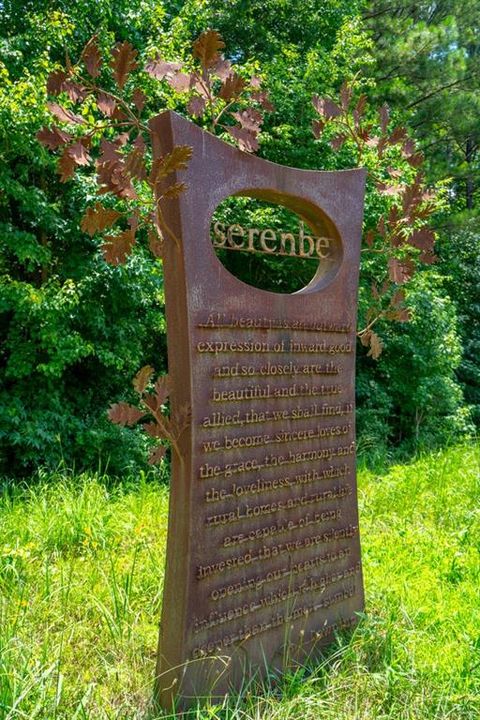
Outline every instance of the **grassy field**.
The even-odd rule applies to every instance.
[[[151,709],[151,693],[161,596],[168,500],[166,486],[141,479],[115,486],[101,478],[57,475],[20,489],[5,484],[0,499],[0,719],[4,720],[37,719],[46,720],[151,720],[165,716]],[[362,539],[368,612],[352,635],[339,638],[315,667],[301,669],[282,679],[272,678],[261,688],[250,688],[223,707],[209,707],[191,713],[188,717],[208,720],[357,720],[480,719],[480,446],[466,446],[433,454],[406,465],[390,467],[382,472],[359,472]]]

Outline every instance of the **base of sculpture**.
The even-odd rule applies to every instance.
[[[292,625],[283,622],[286,634],[296,635],[297,641],[286,639],[273,655],[269,646],[264,648],[262,642],[257,642],[254,654],[250,652],[248,647],[240,643],[234,650],[227,653],[203,657],[186,663],[184,669],[168,671],[156,679],[156,697],[160,706],[168,710],[187,710],[193,706],[224,702],[225,697],[238,695],[244,689],[258,688],[260,693],[265,677],[278,677],[287,672],[293,672],[297,669],[311,666],[319,660],[334,640],[337,633],[349,631],[358,623],[358,614],[327,626],[323,631],[316,631],[317,638],[307,644],[305,640],[306,631],[302,629],[295,631]],[[193,661],[196,666],[194,674],[188,672],[188,667]],[[266,658],[272,655],[270,663]]]

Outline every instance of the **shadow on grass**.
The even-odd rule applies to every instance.
[[[222,699],[205,697],[197,698],[190,709],[166,711],[157,706],[152,696],[151,705],[141,720],[235,720],[253,718],[269,717],[272,706],[301,698],[310,690],[318,694],[326,689],[331,674],[339,671],[345,664],[350,665],[355,662],[357,639],[365,634],[366,619],[363,614],[359,614],[360,622],[355,628],[337,632],[331,642],[302,663],[292,663],[289,669],[282,673],[267,667],[263,670],[261,678],[259,672],[245,679],[241,688],[234,690]],[[373,654],[378,659],[378,646]]]

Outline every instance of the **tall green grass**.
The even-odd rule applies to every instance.
[[[118,486],[101,477],[60,475],[40,478],[26,487],[4,484],[0,499],[0,712],[1,720],[39,719],[44,720],[152,720],[169,716],[156,712],[150,703],[160,609],[169,495],[165,485],[141,477]],[[374,472],[365,469],[359,472],[361,525],[368,612],[352,635],[339,637],[315,666],[294,669],[284,678],[268,677],[261,688],[252,682],[222,705],[192,710],[190,718],[209,720],[406,720],[429,719],[476,720],[480,715],[480,447],[471,445],[438,452],[408,464]]]

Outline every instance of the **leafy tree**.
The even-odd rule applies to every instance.
[[[456,308],[450,298],[439,291],[443,283],[442,276],[435,271],[431,270],[416,275],[409,285],[406,302],[411,314],[411,321],[392,333],[392,326],[384,326],[385,344],[384,362],[368,366],[368,358],[362,358],[360,362],[358,388],[361,404],[358,419],[359,442],[379,448],[382,442],[406,448],[433,447],[473,431],[469,410],[464,404],[462,391],[454,376],[461,359],[461,345],[456,329]]]
[[[34,464],[55,464],[63,457],[68,465],[86,466],[109,460],[111,471],[119,472],[130,463],[140,463],[148,443],[141,434],[110,425],[105,412],[112,399],[131,401],[135,395],[128,382],[141,365],[150,364],[163,372],[165,354],[161,265],[146,250],[146,230],[138,229],[138,243],[124,266],[111,267],[104,262],[105,243],[86,218],[80,230],[87,207],[95,206],[95,182],[86,172],[78,183],[60,183],[52,157],[40,148],[34,136],[47,122],[45,86],[48,74],[65,63],[65,49],[76,59],[87,41],[96,32],[102,54],[116,43],[130,43],[138,49],[137,63],[161,60],[186,63],[185,72],[192,73],[191,42],[207,27],[216,27],[225,39],[228,60],[238,63],[241,78],[258,77],[270,89],[275,110],[266,117],[259,152],[264,158],[298,167],[336,169],[352,166],[356,159],[348,141],[339,149],[331,148],[329,129],[317,140],[310,130],[315,111],[310,102],[313,94],[335,98],[344,79],[354,84],[356,102],[363,92],[375,106],[383,95],[392,107],[393,123],[405,121],[404,107],[416,98],[407,99],[410,80],[405,76],[389,85],[379,74],[387,65],[387,53],[375,35],[374,18],[361,19],[362,4],[331,0],[321,5],[313,0],[300,5],[291,1],[259,3],[188,0],[184,2],[145,0],[134,6],[125,0],[83,0],[67,5],[60,0],[4,0],[0,14],[1,48],[0,128],[2,164],[0,211],[0,358],[1,407],[0,446],[4,472],[27,472]],[[397,355],[391,351],[398,337],[410,337],[415,324],[385,325],[383,316],[375,324],[385,345],[381,366],[359,353],[359,382],[360,415],[383,407],[385,422],[374,431],[395,442],[421,439],[425,422],[401,424],[399,391],[390,380],[403,351],[400,342]],[[442,322],[429,323],[430,313],[441,304],[448,291],[458,293],[469,262],[449,266],[456,279],[452,284],[438,282],[430,271],[418,273],[416,282],[424,281],[432,303],[421,303],[422,293],[406,290],[406,301],[415,322],[427,332],[433,348],[455,343],[455,307],[447,303]],[[432,427],[436,421],[465,429],[467,423],[456,422],[463,405],[455,374],[455,352],[449,362],[431,364],[433,383],[444,388],[445,403],[435,404],[427,414]],[[185,113],[196,92],[180,93],[169,84],[142,73],[136,87],[146,95],[145,114],[155,114],[165,105]],[[371,304],[372,280],[381,291],[387,266],[365,252],[362,271],[361,312],[366,315]],[[430,179],[442,178],[451,171],[440,168],[444,153],[428,147],[437,129],[426,120],[413,129],[425,147]],[[367,194],[366,226],[374,231],[383,212],[401,198],[384,194],[372,183]],[[410,397],[422,404],[422,373],[402,374]],[[459,171],[455,178],[453,201],[462,208],[466,180]],[[406,25],[393,26],[389,41],[401,56],[399,28],[412,30],[412,20]],[[131,199],[122,198],[124,215],[118,221],[122,232],[127,231]],[[412,354],[418,362],[431,351],[417,343]],[[467,93],[463,94],[465,122],[474,109]],[[396,291],[392,288],[381,298],[383,313]],[[434,63],[436,49],[425,52],[424,63]],[[196,120],[206,127],[213,121],[207,113]],[[455,43],[444,42],[442,51],[455,53]],[[449,255],[442,241],[437,252],[448,261]],[[407,172],[398,182],[411,183],[415,174]],[[115,206],[105,197],[102,202],[108,211]],[[448,89],[434,97],[449,99]],[[427,108],[430,99],[411,107]],[[220,122],[233,128],[237,121]],[[379,124],[372,113],[367,121]]]
[[[406,447],[432,446],[473,431],[469,409],[465,406],[462,391],[454,375],[460,364],[462,349],[457,330],[456,307],[446,293],[440,274],[427,268],[438,259],[434,253],[435,234],[428,223],[445,208],[446,199],[440,185],[436,194],[426,186],[422,171],[423,156],[401,126],[391,127],[388,106],[381,106],[377,125],[372,121],[365,94],[354,101],[351,88],[343,85],[338,104],[327,98],[313,100],[321,119],[314,121],[314,131],[317,136],[328,140],[333,149],[356,155],[356,163],[368,167],[370,188],[367,192],[365,245],[361,273],[359,310],[364,326],[359,332],[361,343],[370,346],[368,355],[376,360],[385,345],[385,355],[377,367],[360,354],[358,364],[359,433],[361,446],[385,446],[389,443]],[[390,320],[400,321],[401,327],[392,327]]]
[[[459,207],[474,208],[478,187],[478,153],[480,138],[477,120],[480,100],[478,55],[480,50],[480,8],[475,0],[440,0],[434,3],[422,2],[413,4],[402,0],[396,0],[392,3],[384,0],[371,0],[365,13],[366,22],[371,30],[375,43],[377,93],[395,107],[404,108],[405,117],[424,147],[430,166],[431,177],[437,179],[452,177],[455,202]]]
[[[313,121],[313,132],[318,139],[327,131],[330,147],[337,151],[345,147],[354,158],[353,164],[366,167],[368,171],[366,232],[363,252],[368,255],[362,265],[362,297],[367,300],[367,310],[360,314],[360,329],[358,334],[362,344],[370,348],[369,355],[376,359],[381,355],[382,341],[373,328],[381,320],[405,322],[409,321],[409,312],[402,306],[406,295],[399,287],[411,279],[420,263],[431,264],[437,259],[434,253],[435,234],[427,223],[433,213],[442,206],[441,196],[427,188],[420,168],[424,156],[416,151],[415,143],[408,136],[405,127],[390,128],[389,106],[383,105],[379,111],[378,123],[369,119],[367,95],[363,94],[355,100],[353,88],[344,82],[340,91],[339,104],[330,99],[314,96],[313,103],[319,117]]]
[[[60,182],[49,154],[40,150],[35,136],[47,119],[45,108],[45,86],[50,70],[50,89],[62,93],[65,80],[40,44],[46,39],[36,31],[40,23],[49,30],[49,41],[55,48],[65,44],[75,48],[74,27],[66,16],[56,12],[32,13],[7,43],[11,64],[0,67],[3,77],[0,127],[3,135],[2,158],[1,240],[0,325],[2,331],[1,372],[2,378],[0,443],[3,472],[28,472],[36,464],[54,465],[62,461],[82,467],[108,463],[112,473],[142,461],[147,443],[138,433],[133,435],[109,424],[105,410],[115,397],[125,395],[129,380],[145,361],[155,362],[156,369],[162,370],[165,362],[162,273],[157,261],[140,249],[125,267],[112,268],[105,264],[102,254],[117,263],[128,253],[134,215],[128,227],[102,244],[91,229],[118,216],[112,208],[86,210],[95,191],[91,178],[85,177],[73,186],[62,185],[76,165],[85,163],[95,131],[84,145],[73,138],[63,156]],[[50,146],[67,137],[57,130],[42,135]],[[28,51],[30,34],[34,37],[35,59],[27,55],[23,66],[17,59]],[[66,89],[74,99],[81,99],[84,89],[74,82]],[[102,97],[104,115],[108,120],[112,97]],[[118,53],[114,69],[117,83],[123,84]],[[90,70],[95,64],[95,49],[91,44],[89,54]],[[126,41],[119,46],[130,51],[130,64],[136,62]],[[144,92],[139,87],[135,98],[141,105]],[[153,81],[146,76],[143,80],[146,91]],[[104,44],[111,36],[107,30],[101,34]],[[149,207],[143,196],[137,206]],[[76,126],[75,114],[67,111]],[[157,98],[150,92],[152,105]],[[58,103],[52,107],[61,114]],[[125,205],[133,198],[123,197]]]
[[[110,54],[109,73],[105,78],[105,61],[95,35],[84,47],[76,65],[68,57],[65,69],[56,70],[48,76],[47,91],[62,98],[62,104],[50,102],[46,105],[62,127],[55,125],[43,128],[36,134],[41,143],[52,150],[62,149],[57,168],[62,183],[74,176],[76,169],[91,165],[95,150],[97,194],[115,197],[121,203],[116,207],[108,207],[98,201],[87,209],[80,226],[91,236],[115,226],[117,231],[103,237],[102,251],[106,261],[115,266],[126,263],[142,230],[146,231],[153,256],[162,256],[164,244],[180,242],[165,220],[163,205],[183,192],[186,184],[171,182],[172,173],[187,167],[192,151],[189,146],[175,146],[170,153],[154,160],[151,154],[152,132],[141,116],[148,96],[133,82],[138,68],[137,52],[129,42],[118,43]],[[255,77],[245,81],[220,54],[224,44],[217,31],[209,30],[201,34],[193,44],[193,54],[198,66],[189,71],[183,63],[166,61],[158,55],[147,63],[145,70],[155,79],[166,82],[175,92],[189,95],[187,110],[209,122],[212,131],[219,130],[229,135],[245,150],[252,151],[258,147],[257,136],[263,117],[259,108],[271,108],[267,93],[261,89],[261,81]],[[141,426],[151,437],[166,439],[177,453],[177,439],[185,427],[189,409],[180,407],[169,418],[162,408],[168,394],[168,377],[163,375],[156,383],[154,394],[147,391],[154,369],[145,365],[135,377],[133,385],[140,397],[142,410],[123,402],[114,405],[109,412],[110,420],[122,426],[134,425],[147,414],[154,420]],[[161,461],[166,448],[160,444],[150,452],[149,461],[155,463]]]
[[[459,314],[459,330],[465,352],[457,374],[465,390],[467,401],[473,405],[475,421],[479,422],[480,379],[478,375],[478,250],[480,239],[475,220],[478,215],[480,142],[478,119],[480,108],[479,30],[480,8],[475,1],[441,0],[436,3],[372,0],[364,10],[364,18],[373,38],[376,63],[371,69],[376,80],[375,94],[387,100],[414,131],[425,154],[427,173],[431,180],[448,182],[448,204],[444,213],[437,216],[439,271],[445,275],[445,287],[457,305]]]
[[[444,284],[451,298],[454,298],[458,311],[458,323],[463,349],[461,362],[458,368],[457,374],[465,394],[465,399],[472,409],[472,418],[478,428],[480,424],[480,255],[480,241],[476,219],[465,221],[460,229],[456,223],[444,232],[444,236],[439,244],[439,252],[443,260],[441,266],[445,279]]]
[[[48,72],[54,67],[48,57],[49,45],[59,52],[64,44],[74,43],[75,28],[66,15],[49,11],[42,14],[35,3],[35,12],[24,15],[18,3],[5,7],[3,46],[0,91],[1,183],[0,210],[0,406],[0,472],[26,473],[39,464],[55,465],[64,460],[69,466],[94,467],[100,462],[115,472],[143,460],[145,440],[110,425],[104,412],[111,398],[124,390],[127,381],[145,361],[154,360],[161,370],[165,356],[162,276],[154,262],[140,252],[127,268],[111,268],[103,262],[97,242],[80,231],[80,220],[92,191],[87,181],[67,187],[59,183],[51,154],[41,149],[34,135],[47,120],[45,88]],[[17,16],[10,27],[9,13]]]

